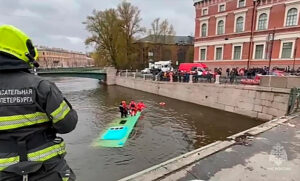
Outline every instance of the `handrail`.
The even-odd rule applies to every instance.
[[[140,78],[144,79],[145,80],[154,80],[166,82],[170,81],[169,77],[164,77],[160,74],[162,73],[156,75],[150,74],[143,74],[140,72],[132,72],[120,70],[117,74],[117,76],[127,77]],[[228,76],[220,76],[220,84],[241,84],[241,80],[243,79],[247,79],[249,77],[245,76],[236,76],[232,77]],[[193,83],[215,83],[215,79],[211,76],[212,77],[198,77],[196,80],[194,76],[193,78]],[[184,76],[180,76],[182,80],[177,79],[180,78],[175,76],[173,78],[173,82],[189,82],[182,77]],[[251,79],[255,78],[253,77],[249,78]]]

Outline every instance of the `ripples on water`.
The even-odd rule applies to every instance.
[[[63,136],[67,143],[67,160],[76,173],[79,180],[93,181],[102,180],[108,181],[112,180],[116,180],[172,158],[215,141],[224,139],[228,136],[259,124],[260,122],[247,117],[212,109],[159,96],[116,86],[110,86],[110,87],[99,85],[97,80],[90,79],[70,78],[51,78],[59,87],[77,111],[79,116],[79,121],[76,130],[69,134]],[[127,142],[124,148],[95,148],[90,145],[110,121],[120,116],[118,110],[118,106],[121,100],[129,100],[143,101],[147,107],[140,118],[130,138]],[[159,106],[159,102],[166,102],[166,106],[163,107]]]

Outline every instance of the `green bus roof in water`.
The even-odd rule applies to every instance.
[[[103,131],[98,138],[94,141],[93,146],[98,147],[96,146],[105,147],[123,147],[125,144],[129,136],[133,129],[141,114],[141,112],[136,112],[138,113],[134,116],[129,116],[125,118],[121,118],[113,120],[114,121],[110,124],[109,124],[108,128]]]

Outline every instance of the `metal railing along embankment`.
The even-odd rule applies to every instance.
[[[141,78],[145,80],[161,81],[166,82],[170,82],[170,77],[168,76],[164,76],[161,74],[160,73],[156,75],[150,74],[142,74],[141,72],[133,71],[128,71],[122,70],[117,73],[117,76],[127,77],[136,78]],[[216,81],[217,80],[213,77],[193,76],[178,76],[174,75],[173,78],[172,82],[190,82],[190,80],[191,78],[193,83],[215,83]],[[244,79],[253,79],[253,77],[250,78],[246,76],[232,76],[234,77],[226,76],[220,76],[219,81],[220,84],[241,84],[241,80]]]

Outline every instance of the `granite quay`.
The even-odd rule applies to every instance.
[[[266,87],[262,86],[242,85],[221,84],[203,83],[189,83],[171,82],[155,81],[137,77],[115,76],[115,84],[121,86],[143,91],[180,100],[214,108],[252,117],[264,120],[268,120],[285,115],[288,107],[287,103],[289,99],[290,88]]]

